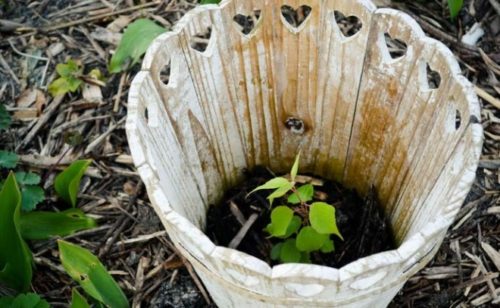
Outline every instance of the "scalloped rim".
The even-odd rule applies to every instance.
[[[437,250],[435,246],[428,252],[421,252],[422,247],[434,234],[446,231],[453,221],[461,206],[446,207],[446,216],[436,217],[425,225],[422,230],[403,242],[397,249],[376,254],[356,260],[339,269],[320,265],[302,264],[284,264],[271,267],[263,261],[238,250],[217,246],[202,232],[186,219],[171,209],[167,199],[157,184],[158,179],[147,162],[145,154],[140,142],[129,142],[133,159],[141,177],[144,182],[152,202],[161,218],[169,221],[178,220],[192,229],[193,233],[200,236],[196,241],[203,252],[212,257],[218,258],[222,255],[220,251],[231,251],[232,255],[237,257],[225,261],[234,263],[247,268],[251,271],[268,277],[273,280],[281,280],[302,278],[317,279],[324,282],[341,283],[354,277],[374,271],[381,267],[399,263],[410,264],[409,269],[403,273],[397,281],[383,281],[375,291],[387,289],[398,283],[403,282],[423,267],[431,258]],[[209,5],[199,6],[186,13],[171,31],[163,34],[157,38],[149,49],[143,63],[142,69],[134,79],[130,90],[128,102],[128,114],[126,128],[129,140],[137,138],[133,132],[137,129],[136,123],[139,87],[149,72],[149,68],[152,64],[152,54],[156,52],[161,42],[172,36],[179,34],[195,15],[212,10],[219,10],[234,0],[225,0],[219,5]],[[468,99],[470,114],[480,119],[480,110],[479,103],[472,84],[467,79],[461,75],[459,66],[452,52],[442,43],[434,39],[427,37],[416,21],[408,15],[400,11],[389,9],[375,9],[375,5],[369,0],[358,1],[374,14],[381,13],[400,16],[417,31],[415,35],[423,40],[427,40],[443,53],[453,74],[450,78],[455,78],[462,87]],[[460,190],[465,189],[469,190],[475,178],[475,171],[478,165],[483,141],[482,127],[480,123],[470,123],[469,125],[473,132],[472,136],[474,147],[471,149],[475,156],[474,162],[470,167],[470,172],[465,172],[460,181]],[[195,259],[196,261],[208,267],[203,261]],[[243,286],[236,286],[254,292]],[[421,262],[418,258],[423,258],[426,262]]]

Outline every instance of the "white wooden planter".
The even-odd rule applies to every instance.
[[[192,264],[215,301],[221,307],[385,307],[409,277],[425,265],[437,250],[473,182],[482,144],[479,105],[470,83],[463,77],[451,52],[441,43],[426,37],[415,21],[399,11],[376,8],[370,1],[362,0],[229,0],[217,5],[198,7],[187,14],[172,31],[161,35],[149,48],[141,71],[134,80],[129,97],[127,131],[133,158],[156,210],[175,245]],[[392,225],[399,248],[360,259],[339,269],[316,265],[288,264],[271,267],[262,261],[239,251],[217,246],[203,233],[208,205],[217,203],[226,189],[241,180],[243,169],[265,164],[277,172],[288,170],[300,147],[302,151],[301,170],[340,181],[363,194],[374,184]],[[334,11],[359,17],[362,29],[350,38],[342,34],[334,18]],[[280,12],[283,4],[296,8],[305,4],[311,8],[310,14],[299,27],[291,26]],[[384,39],[384,32],[403,41],[409,46],[405,55],[397,60],[391,57]],[[236,15],[253,15],[258,9],[260,17],[251,32],[244,34],[233,20]],[[211,36],[204,52],[192,48],[193,38],[211,28]],[[437,89],[430,88],[426,75],[427,64],[441,76],[441,83]],[[170,65],[170,78],[167,84],[161,81],[160,72]],[[292,128],[287,121],[293,118],[299,124]]]

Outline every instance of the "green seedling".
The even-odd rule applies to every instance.
[[[251,193],[261,190],[274,190],[267,198],[272,207],[274,200],[278,199],[284,203],[273,208],[270,215],[270,222],[264,230],[272,237],[284,240],[274,245],[271,252],[271,259],[286,263],[310,263],[310,254],[314,252],[329,253],[334,251],[334,243],[330,235],[335,235],[343,239],[336,223],[335,207],[324,202],[314,202],[314,186],[310,184],[305,184],[297,187],[295,180],[298,173],[300,154],[296,157],[290,173],[290,179],[279,177],[274,178],[254,189]]]

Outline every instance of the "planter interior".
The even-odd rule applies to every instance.
[[[460,73],[459,67],[450,51],[442,44],[425,36],[415,21],[399,11],[375,8],[371,2],[360,0],[325,1],[315,0],[296,1],[234,0],[211,6],[198,7],[188,13],[173,30],[160,36],[149,49],[130,91],[127,131],[133,158],[157,212],[174,242],[192,263],[217,303],[223,306],[251,305],[257,301],[274,305],[305,304],[314,301],[315,305],[385,305],[407,279],[432,258],[473,182],[482,143],[479,107],[471,85]],[[219,202],[225,190],[241,181],[244,169],[264,164],[279,174],[288,170],[300,148],[301,152],[301,171],[339,181],[363,194],[374,184],[395,235],[399,249],[366,257],[339,269],[310,265],[286,264],[271,268],[262,261],[237,251],[214,245],[202,232],[208,206]],[[343,35],[335,18],[335,11],[358,18],[362,27],[354,34]],[[299,26],[281,13],[283,5],[309,12]],[[408,46],[403,56],[395,57],[386,43],[386,35],[401,40]],[[429,82],[428,71],[439,75],[439,85]],[[245,20],[254,25],[250,31],[239,26]]]

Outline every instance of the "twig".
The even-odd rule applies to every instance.
[[[0,63],[9,73],[14,80],[19,86],[20,82],[16,75],[12,70],[11,68],[5,60],[1,54],[0,55]]]
[[[84,152],[84,156],[90,153],[106,139],[113,131],[124,123],[126,119],[126,117],[121,118],[116,124],[110,125],[105,133],[101,135],[89,144],[86,148]]]
[[[258,217],[258,214],[254,213],[253,213],[241,228],[234,238],[231,241],[228,246],[230,248],[237,248],[253,224],[254,224]]]
[[[16,147],[16,151],[30,143],[33,138],[35,137],[38,132],[53,115],[57,110],[59,106],[62,102],[64,97],[64,95],[59,95],[54,98],[52,102],[47,108],[44,113],[38,120],[36,124],[34,126],[29,132],[21,143]]]
[[[500,109],[500,101],[491,95],[481,88],[475,86],[475,90],[478,96],[492,105],[498,109]]]
[[[150,7],[156,5],[161,4],[162,1],[156,1],[152,2],[138,5],[124,9],[116,11],[98,15],[82,19],[69,22],[62,24],[44,28],[41,29],[42,32],[50,32],[77,25],[89,23],[93,21],[99,20],[104,18],[122,14],[138,10],[143,8]]]

